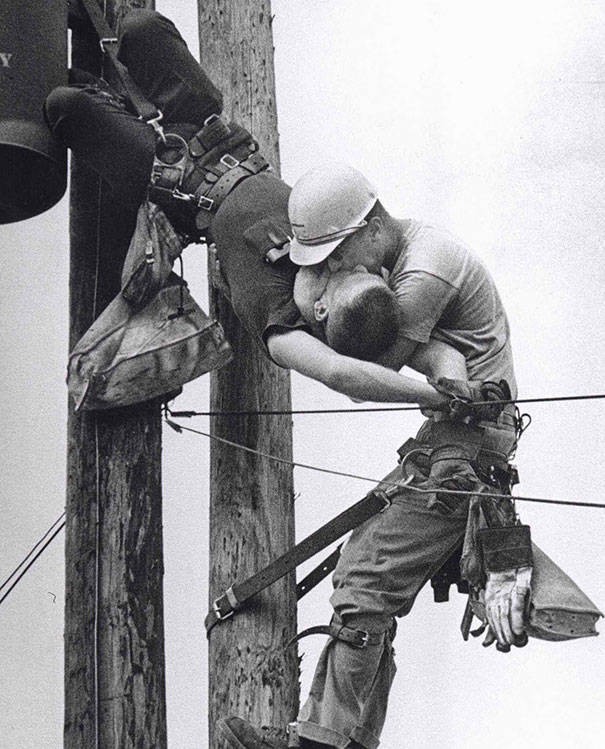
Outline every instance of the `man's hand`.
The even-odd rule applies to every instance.
[[[450,397],[449,406],[450,415],[454,420],[472,423],[484,420],[491,421],[496,421],[502,412],[507,402],[511,400],[511,393],[509,385],[505,380],[501,380],[497,383],[489,381],[468,381],[458,380],[441,377],[435,381],[429,380],[430,384],[441,393]]]
[[[489,626],[483,644],[486,648],[497,640],[497,649],[503,652],[509,652],[511,644],[521,648],[527,644],[527,636],[525,632],[525,621],[532,571],[530,565],[516,569],[494,573],[488,573],[485,589],[485,609],[487,621]]]

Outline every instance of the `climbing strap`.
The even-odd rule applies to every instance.
[[[113,30],[109,25],[100,7],[95,0],[80,0],[98,36],[101,49],[111,63],[115,72],[123,93],[130,102],[138,117],[153,127],[159,137],[164,139],[163,129],[160,123],[162,119],[162,112],[145,97],[130,75],[126,67],[118,58],[117,51],[118,39]]]
[[[339,623],[333,621],[328,625],[319,625],[311,627],[299,633],[288,642],[287,647],[310,635],[327,635],[333,638],[344,642],[356,648],[361,649],[371,646],[379,645],[384,641],[385,633],[381,632],[371,633],[364,630],[351,628]]]
[[[205,625],[208,636],[215,625],[229,618],[251,598],[278,580],[349,531],[390,506],[392,497],[400,491],[400,487],[395,486],[384,489],[373,489],[361,500],[327,523],[270,564],[242,582],[233,585],[215,599],[211,609],[205,619]],[[305,587],[297,590],[300,597],[310,590],[309,581],[319,582],[330,570],[324,572],[327,560],[302,581]],[[339,553],[338,549],[328,558],[336,563]]]

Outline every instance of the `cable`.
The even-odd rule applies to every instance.
[[[224,438],[174,423],[165,417],[166,423],[178,433],[185,431],[197,434],[247,452],[252,453],[264,458],[292,466],[343,477],[355,479],[385,486],[402,487],[401,483],[384,481],[360,475],[347,473],[296,462],[270,454],[259,451]],[[605,504],[540,498],[490,493],[489,496],[497,499],[501,498],[549,504],[601,508],[605,509]],[[439,493],[466,496],[483,496],[486,492],[479,492],[445,489],[439,489]],[[424,489],[406,484],[408,490],[422,494],[434,494],[434,489]]]
[[[58,523],[65,518],[65,511],[54,522],[50,527],[28,552],[23,559],[17,566],[0,585],[0,592],[4,589],[9,582],[16,574],[24,564],[26,564],[29,559],[38,547],[47,537],[53,530]]]
[[[0,599],[0,605],[3,602],[39,557],[45,550],[59,533],[65,525],[65,521],[64,520],[48,540],[24,568],[8,589]],[[36,546],[38,546],[40,542],[37,543]]]
[[[328,409],[273,410],[248,410],[226,411],[172,411],[166,406],[167,411],[173,418],[190,418],[196,416],[227,416],[280,415],[327,414],[345,413],[392,412],[417,411],[426,407],[416,406],[386,407],[375,407]],[[480,405],[541,403],[575,401],[605,399],[605,394],[586,394],[588,395],[565,396],[493,401],[477,401],[472,405]]]
[[[313,471],[384,485],[401,486],[401,484],[386,482],[373,478],[297,462],[259,451],[203,431],[197,430],[174,423],[165,415],[165,422],[178,433],[185,431],[191,432],[276,462]],[[246,415],[270,415],[332,413],[363,411],[389,411],[416,410],[420,407],[348,409],[293,411],[263,411],[221,412],[173,412],[165,406],[165,413],[171,416]],[[605,504],[586,502],[559,500],[512,495],[513,500],[567,506],[605,508]],[[1,604],[33,564],[64,527],[65,520],[22,572],[0,600]],[[60,521],[65,517],[63,513],[0,586],[0,591],[26,562],[31,555]],[[593,399],[605,397],[600,395],[571,396],[542,399],[527,399],[515,401],[519,403]],[[479,495],[483,493],[440,489],[441,493],[456,495]],[[407,486],[408,490],[427,495],[435,492],[430,489],[423,489],[419,487]],[[495,498],[511,498],[509,495],[491,494]]]

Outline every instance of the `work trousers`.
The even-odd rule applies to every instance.
[[[144,199],[149,182],[156,141],[155,131],[150,125],[137,118],[136,114],[107,87],[91,83],[58,87],[51,92],[45,104],[45,115],[51,131],[85,163],[95,171],[112,190],[116,199],[134,207],[138,206]],[[163,125],[171,123],[190,123],[194,132],[200,128],[208,116],[222,111],[222,97],[195,60],[172,22],[158,13],[144,9],[136,9],[129,12],[121,23],[118,56],[145,97],[163,113]]]
[[[386,714],[388,698],[396,668],[393,657],[394,618],[408,614],[419,591],[462,543],[466,526],[468,498],[449,508],[429,509],[427,503],[431,496],[402,488],[385,511],[371,518],[353,532],[344,549],[333,576],[334,590],[330,600],[334,610],[333,622],[376,635],[366,647],[359,647],[331,637],[321,655],[315,672],[309,696],[299,715],[298,732],[302,737],[343,749],[353,740],[367,749],[375,749],[378,745]],[[503,414],[497,428],[470,427],[466,425],[442,425],[431,420],[425,422],[416,439],[429,446],[453,442],[492,454],[501,461],[506,460],[514,448],[515,435],[510,414]],[[405,479],[399,465],[383,481],[391,483]]]

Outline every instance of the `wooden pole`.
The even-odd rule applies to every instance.
[[[161,422],[158,402],[121,410],[75,414],[70,402],[68,421],[65,648],[65,713],[64,746],[68,749],[99,749],[166,746],[165,689],[162,592],[161,463]],[[119,290],[121,266],[134,225],[135,213],[115,203],[108,189],[76,158],[72,159],[71,188],[70,349]],[[99,74],[101,61],[96,36],[75,30],[72,37],[72,65]],[[152,3],[133,0],[108,0],[105,4],[111,26],[130,6],[152,7]]]
[[[258,724],[284,725],[295,718],[298,709],[299,673],[296,647],[285,651],[284,644],[296,631],[295,579],[293,574],[260,595],[255,604],[212,631],[209,648],[209,747],[220,748],[213,731],[219,717],[236,713]],[[292,469],[218,443],[211,444],[210,535],[210,601],[238,578],[242,580],[294,544],[293,480]],[[200,58],[203,67],[224,95],[224,113],[249,129],[259,141],[261,151],[279,174],[279,159],[270,0],[199,0]],[[211,288],[211,312],[220,319],[236,355],[231,363],[211,375],[211,411],[291,409],[289,373],[272,364],[245,332],[226,299]],[[218,417],[212,418],[212,433],[258,450],[288,458],[292,456],[291,418],[287,416],[248,416],[238,418]]]

